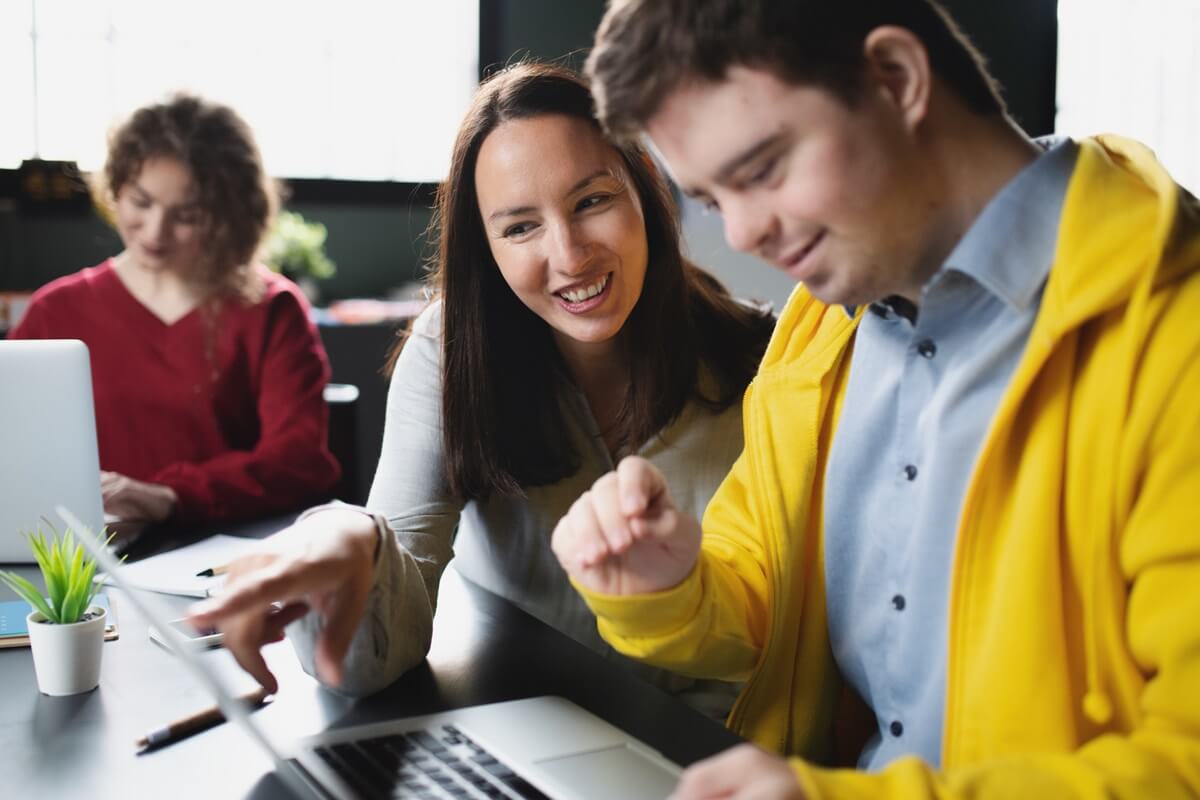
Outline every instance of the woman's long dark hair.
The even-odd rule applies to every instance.
[[[560,406],[561,384],[570,380],[547,324],[520,301],[504,281],[489,248],[480,213],[474,179],[477,156],[484,139],[504,121],[558,114],[587,121],[600,134],[588,89],[575,73],[552,65],[522,63],[495,74],[482,84],[458,132],[447,179],[439,189],[432,227],[438,230],[438,246],[430,279],[443,304],[442,417],[447,478],[452,489],[464,499],[485,498],[495,492],[520,495],[523,487],[549,484],[572,474],[580,465]],[[737,303],[717,280],[682,258],[677,208],[669,190],[645,152],[634,145],[617,148],[642,205],[648,244],[648,262],[642,292],[621,333],[629,362],[630,384],[616,422],[621,451],[631,451],[655,435],[679,415],[690,397],[717,412],[739,399],[757,367],[774,323],[768,312]],[[705,364],[713,379],[707,393],[701,390],[700,367]]]

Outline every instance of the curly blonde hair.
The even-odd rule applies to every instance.
[[[148,160],[160,157],[175,158],[189,169],[204,222],[206,244],[194,279],[214,297],[231,296],[254,300],[262,289],[252,264],[280,205],[281,190],[277,182],[266,175],[260,153],[249,126],[232,108],[181,92],[162,103],[141,107],[110,132],[105,167],[92,175],[92,191],[96,204],[111,221],[116,196],[128,182],[135,180]]]

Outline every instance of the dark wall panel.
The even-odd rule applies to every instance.
[[[990,70],[1003,85],[1011,113],[1031,136],[1053,133],[1056,102],[1057,0],[1007,0],[1003,2],[980,2],[976,0],[944,0],[944,4],[988,61]]]

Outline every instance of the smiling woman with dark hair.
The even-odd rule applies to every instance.
[[[709,275],[688,262],[680,252],[678,215],[668,188],[644,151],[635,146],[615,147],[599,133],[588,92],[573,74],[545,65],[525,64],[500,74],[482,88],[458,133],[451,170],[437,205],[441,239],[432,282],[444,304],[443,408],[449,484],[468,500],[558,481],[578,471],[581,458],[567,435],[558,389],[565,381],[583,390],[612,456],[638,448],[671,423],[690,401],[720,413],[737,400],[754,372],[772,324],[770,316],[736,301]],[[566,207],[561,220],[543,206]]]
[[[597,636],[594,618],[572,590],[548,546],[554,525],[588,486],[626,454],[638,453],[660,466],[693,512],[700,513],[742,448],[741,401],[774,324],[771,314],[732,299],[722,286],[681,255],[677,214],[668,187],[639,146],[613,146],[592,116],[592,97],[577,75],[555,67],[523,63],[483,83],[459,131],[437,208],[438,251],[431,281],[436,300],[416,322],[395,356],[381,460],[366,509],[322,508],[271,539],[267,552],[233,565],[230,593],[197,610],[196,620],[223,626],[235,657],[268,688],[275,683],[257,650],[293,618],[304,617],[290,632],[308,669],[346,693],[366,693],[388,684],[425,655],[440,574],[453,555],[458,572],[596,649],[622,661]],[[712,715],[723,718],[737,692],[733,684],[698,681],[624,662]],[[273,601],[287,604],[272,616]]]

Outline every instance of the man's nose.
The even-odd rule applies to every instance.
[[[741,198],[722,199],[721,208],[726,240],[730,247],[738,251],[757,254],[763,251],[769,235],[772,217],[770,213]]]

